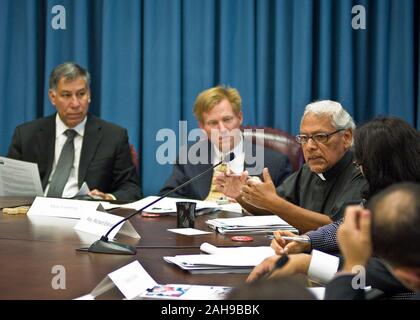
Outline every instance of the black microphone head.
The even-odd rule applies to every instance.
[[[227,154],[224,159],[225,164],[226,163],[231,161],[235,158],[235,154],[232,152],[228,154]]]

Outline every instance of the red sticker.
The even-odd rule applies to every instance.
[[[231,239],[233,241],[244,242],[248,242],[253,241],[253,237],[249,236],[232,236]]]
[[[160,214],[148,213],[144,212],[140,215],[143,217],[159,217],[161,216]]]

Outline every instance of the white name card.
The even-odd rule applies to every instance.
[[[126,299],[133,299],[148,289],[158,285],[155,281],[142,266],[137,260],[110,273],[94,288],[90,294],[79,298],[80,299],[93,299],[116,286]]]
[[[36,197],[27,214],[29,216],[42,216],[55,217],[72,218],[79,219],[90,214],[90,213],[95,212],[98,207],[99,203],[98,202],[79,200],[65,199],[61,199],[42,197]]]
[[[78,223],[74,227],[74,229],[92,234],[99,236],[105,235],[109,231],[112,226],[116,224],[125,218],[119,216],[103,212],[98,211],[94,211],[87,216],[82,217]],[[119,225],[110,233],[109,238],[115,238],[116,234],[119,233],[131,237],[140,239],[140,236],[134,228],[129,221],[125,221],[125,222]]]

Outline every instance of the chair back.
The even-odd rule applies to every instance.
[[[267,127],[245,126],[241,128],[244,133],[244,137],[251,137],[253,143],[264,144],[265,147],[273,150],[287,155],[290,161],[292,166],[293,172],[297,171],[302,165],[304,163],[304,159],[302,150],[301,145],[297,142],[293,136],[284,131],[278,129]],[[262,129],[264,130],[263,134],[255,129]]]
[[[137,173],[139,173],[139,163],[138,154],[133,144],[131,144],[129,145],[130,149],[130,153],[132,162],[136,168]]]

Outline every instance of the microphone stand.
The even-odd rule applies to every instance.
[[[232,161],[235,157],[234,153],[231,152],[221,161],[215,165],[207,169],[198,175],[189,180],[177,187],[169,191],[157,199],[148,204],[142,208],[134,212],[111,227],[106,234],[102,236],[99,240],[95,241],[87,250],[88,252],[99,253],[116,254],[133,255],[137,253],[136,247],[129,245],[117,242],[109,241],[108,237],[111,232],[119,225],[123,223],[135,215],[141,212],[154,204],[158,202],[172,193],[180,189],[194,181],[223,163]]]

